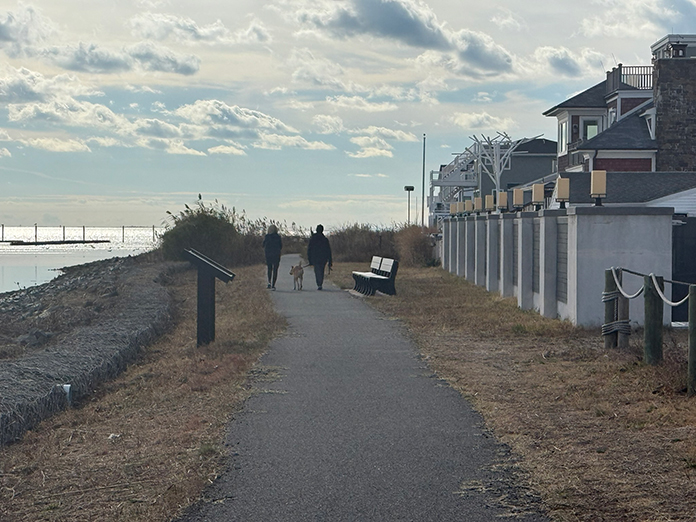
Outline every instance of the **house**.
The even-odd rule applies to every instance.
[[[558,121],[558,173],[600,170],[611,172],[635,172],[696,171],[696,95],[696,60],[690,59],[696,57],[696,35],[668,35],[651,46],[653,64],[645,66],[625,66],[621,64],[608,72],[605,80],[544,112],[545,116],[556,117]]]

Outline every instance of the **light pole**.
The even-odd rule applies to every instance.
[[[414,192],[414,186],[405,186],[404,189],[407,192],[408,196],[408,214],[407,212],[408,217],[407,221],[407,225],[410,225],[410,208],[411,210],[410,203],[410,195],[413,190]]]

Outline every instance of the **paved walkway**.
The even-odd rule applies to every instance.
[[[293,291],[289,269],[299,256],[283,256],[274,304],[290,323],[287,335],[273,342],[260,365],[278,378],[256,381],[259,393],[254,395],[230,425],[228,443],[233,454],[229,468],[183,521],[271,521],[493,521],[505,511],[494,503],[494,494],[463,487],[487,476],[486,467],[492,463],[499,448],[480,428],[481,420],[460,395],[430,373],[398,322],[386,318],[363,302],[326,281],[323,291],[317,291],[311,267],[305,271],[304,291]],[[548,519],[531,514],[515,520],[540,521]]]

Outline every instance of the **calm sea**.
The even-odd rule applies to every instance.
[[[154,248],[163,229],[150,227],[25,227],[11,227],[5,226],[0,229],[0,293],[45,283],[61,274],[59,268],[115,257],[123,257],[148,251]],[[105,240],[109,242],[97,243],[52,245],[11,245],[10,241],[40,242],[44,241],[83,240]]]

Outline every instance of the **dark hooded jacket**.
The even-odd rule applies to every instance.
[[[323,231],[318,231],[312,235],[309,241],[307,252],[309,265],[323,265],[327,264],[332,265],[332,255],[329,240],[324,236]]]

